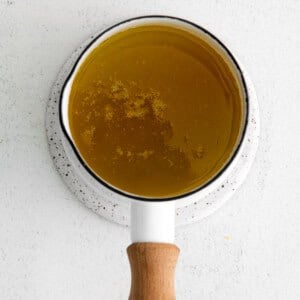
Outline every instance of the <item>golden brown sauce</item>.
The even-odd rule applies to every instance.
[[[239,140],[244,119],[243,113],[244,109],[242,92],[237,79],[223,58],[206,42],[182,30],[163,26],[152,26],[148,25],[126,30],[111,37],[97,47],[85,60],[76,75],[71,91],[69,109],[70,128],[75,144],[84,160],[95,173],[110,185],[129,193],[146,197],[161,198],[175,196],[191,191],[207,182],[220,171],[229,159]]]

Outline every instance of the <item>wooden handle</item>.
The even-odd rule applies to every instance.
[[[162,243],[134,243],[127,248],[127,251],[131,268],[131,288],[129,300],[175,300],[174,281],[174,276],[177,259],[178,259],[179,251],[178,247],[172,244]]]

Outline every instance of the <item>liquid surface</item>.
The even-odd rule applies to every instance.
[[[229,160],[239,140],[243,123],[243,99],[237,79],[221,56],[205,42],[183,30],[162,26],[144,26],[127,30],[111,37],[96,48],[83,63],[76,75],[71,90],[69,108],[70,129],[75,144],[85,162],[103,180],[114,187],[135,195],[153,198],[162,198],[180,195],[191,191],[203,185],[216,175]]]

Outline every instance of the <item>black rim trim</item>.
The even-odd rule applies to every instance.
[[[196,193],[206,187],[222,175],[232,162],[236,156],[243,142],[248,122],[249,112],[249,98],[247,86],[241,69],[235,58],[228,48],[214,35],[204,28],[199,25],[187,20],[177,17],[162,15],[146,15],[143,16],[131,18],[118,23],[106,29],[96,36],[84,49],[79,56],[64,83],[61,90],[59,102],[59,120],[63,133],[70,144],[78,160],[88,173],[97,181],[112,191],[124,196],[137,200],[148,201],[168,201],[180,199]],[[65,88],[73,74],[79,62],[85,53],[90,47],[93,44],[103,35],[112,29],[121,25],[132,21],[147,18],[160,18],[177,20],[193,26],[201,30],[220,45],[231,59],[235,66],[241,78],[245,94],[245,102],[246,106],[245,121],[243,131],[241,135],[240,141],[230,159],[216,175],[203,185],[189,192],[177,196],[165,198],[149,198],[133,195],[122,191],[108,184],[90,169],[90,168],[84,161],[72,140],[68,134],[64,125],[62,115],[62,101]]]

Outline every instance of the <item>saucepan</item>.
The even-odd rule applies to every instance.
[[[60,97],[59,112],[60,123],[62,134],[62,142],[69,160],[80,177],[89,185],[107,198],[112,198],[120,203],[127,202],[131,205],[131,237],[132,243],[127,250],[131,267],[132,280],[131,284],[130,299],[175,299],[174,284],[174,271],[179,252],[178,248],[174,243],[175,219],[175,208],[186,206],[204,197],[216,189],[233,169],[241,157],[241,153],[245,143],[245,135],[248,129],[249,106],[251,106],[251,94],[239,64],[236,59],[224,44],[212,34],[200,26],[186,20],[173,17],[161,16],[145,16],[124,21],[109,28],[98,35],[83,51],[73,67],[63,86]],[[156,25],[165,25],[183,29],[207,41],[227,62],[229,67],[236,77],[243,93],[242,97],[244,113],[244,118],[238,143],[225,166],[207,183],[190,192],[180,196],[161,199],[151,199],[127,193],[107,183],[94,173],[84,161],[75,145],[70,128],[68,111],[71,88],[76,74],[83,62],[95,48],[116,33],[133,27],[147,24]]]

